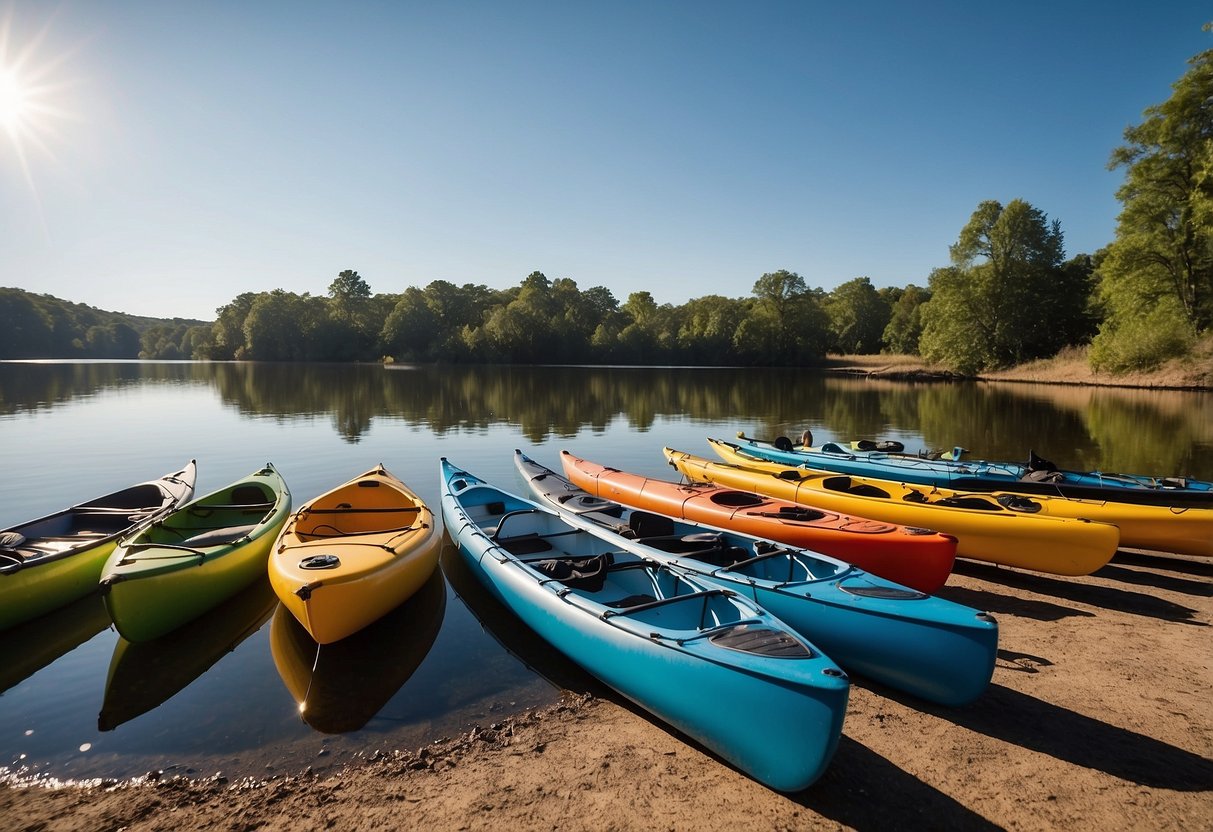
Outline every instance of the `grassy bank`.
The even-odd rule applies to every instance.
[[[977,377],[985,380],[1000,381],[1180,389],[1213,389],[1213,335],[1202,340],[1192,354],[1181,359],[1172,359],[1154,371],[1115,375],[1095,372],[1089,366],[1086,348],[1068,348],[1053,358],[1034,361],[1004,370],[982,373]],[[883,355],[833,355],[828,357],[826,367],[832,371],[886,377],[927,378],[952,376],[945,367],[928,363],[918,356]]]

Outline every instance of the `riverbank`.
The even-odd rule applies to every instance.
[[[1213,559],[1120,552],[1108,566],[1085,578],[1064,578],[962,561],[941,595],[993,613],[1000,623],[1000,650],[991,688],[975,704],[953,709],[932,706],[855,678],[841,746],[822,780],[801,794],[783,795],[759,785],[611,695],[571,691],[560,705],[515,716],[420,749],[394,749],[332,775],[297,774],[256,781],[172,778],[54,787],[9,782],[0,786],[0,829],[25,831],[172,830],[573,829],[865,829],[1182,830],[1213,827],[1213,718],[1207,699],[1213,680],[1208,628],[1213,622]],[[761,703],[732,703],[731,707],[761,707]]]
[[[975,376],[977,380],[1187,390],[1213,390],[1213,338],[1205,338],[1189,357],[1169,360],[1154,371],[1115,375],[1095,372],[1089,366],[1086,348],[1068,348],[1055,357],[1032,362],[1004,370],[987,372]],[[824,365],[827,371],[883,378],[906,380],[942,380],[963,378],[938,365],[933,365],[916,356],[862,355],[831,355]]]

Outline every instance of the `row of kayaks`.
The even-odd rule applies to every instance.
[[[1026,463],[962,458],[968,449],[957,447],[946,453],[906,453],[902,444],[895,441],[854,440],[846,443],[828,442],[813,447],[811,433],[806,431],[800,447],[783,435],[770,442],[746,437],[742,431],[737,436],[746,453],[768,460],[818,470],[878,478],[913,484],[944,487],[960,491],[998,491],[1169,506],[1185,505],[1213,507],[1213,482],[1180,476],[1159,476],[1064,469],[1030,451]]]
[[[442,518],[461,557],[491,593],[544,639],[610,686],[764,783],[791,792],[820,777],[839,739],[852,672],[935,703],[958,706],[977,698],[990,682],[997,646],[997,625],[988,614],[932,596],[946,581],[956,555],[1062,574],[1083,575],[1103,565],[1126,538],[1143,540],[1150,524],[1175,527],[1135,545],[1208,555],[1213,510],[994,492],[966,495],[853,475],[823,474],[763,458],[748,445],[711,441],[723,463],[664,449],[686,483],[642,477],[562,453],[563,476],[515,451],[515,463],[530,499],[492,485],[442,459]],[[424,586],[437,568],[442,532],[428,506],[381,465],[291,511],[290,491],[271,464],[203,498],[191,499],[197,470],[193,461],[180,471],[0,533],[0,628],[46,613],[98,588],[118,633],[133,644],[158,639],[220,605],[266,574],[280,605],[317,645],[341,641],[381,619]],[[1169,508],[1169,517],[1136,517],[1138,513]],[[1088,515],[1111,505],[1121,514]]]
[[[987,614],[895,583],[819,552],[637,509],[589,493],[516,451],[515,464],[533,499],[518,497],[442,460],[442,518],[461,555],[490,591],[535,631],[602,681],[761,781],[783,791],[804,788],[820,776],[838,743],[849,692],[848,671],[934,702],[959,706],[979,696],[991,679],[997,646],[997,623]]]
[[[208,495],[193,499],[197,468],[193,460],[178,472],[109,494],[0,532],[0,628],[6,628],[48,613],[97,590],[117,631],[130,642],[146,642],[163,636],[207,612],[266,574],[282,602],[317,642],[330,643],[359,630],[397,606],[423,584],[437,565],[442,535],[428,506],[381,465],[291,511],[291,494],[281,474],[270,464]]]

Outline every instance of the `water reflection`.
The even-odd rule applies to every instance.
[[[961,444],[983,458],[1026,460],[1029,448],[1066,468],[1191,476],[1213,480],[1213,397],[1212,393],[999,383],[912,383],[828,375],[785,369],[554,367],[381,367],[377,365],[219,363],[34,364],[0,363],[0,415],[47,409],[109,389],[142,384],[194,385],[216,389],[224,405],[244,415],[288,420],[326,416],[343,440],[357,444],[379,418],[402,419],[440,436],[456,430],[482,431],[493,425],[510,425],[533,443],[575,436],[583,430],[599,433],[620,416],[636,432],[648,432],[659,418],[690,416],[704,421],[730,420],[768,438],[811,428],[818,439],[899,436],[911,447],[948,448]]]
[[[10,689],[107,628],[111,622],[99,595],[91,594],[53,612],[3,631],[3,636],[0,640],[0,693]]]
[[[402,688],[428,655],[442,625],[446,604],[446,588],[441,571],[436,570],[420,590],[393,611],[362,630],[342,640],[319,647],[284,606],[279,605],[271,624],[270,645],[275,667],[299,708],[303,720],[316,731],[332,734],[360,730]]]
[[[152,641],[135,643],[119,637],[112,655],[102,704],[98,717],[98,730],[108,731],[158,707],[189,685],[261,627],[272,613],[278,601],[265,577],[254,583],[211,611],[170,633]]]
[[[460,555],[457,547],[448,533],[444,533],[444,543],[440,559],[441,568],[458,596],[481,625],[505,650],[533,672],[541,676],[556,688],[582,693],[592,692],[602,696],[606,690],[600,682],[554,648],[547,641],[532,630],[491,594]]]

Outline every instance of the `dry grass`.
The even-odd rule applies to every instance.
[[[985,380],[1084,385],[1187,389],[1213,389],[1213,335],[1200,341],[1191,356],[1169,361],[1155,371],[1115,375],[1095,372],[1089,366],[1086,347],[1069,347],[1053,358],[1038,360],[1004,370],[984,373],[977,377]],[[893,376],[905,374],[933,375],[947,373],[946,367],[930,364],[916,355],[833,355],[828,357],[825,366],[832,371],[859,373],[876,376]]]

